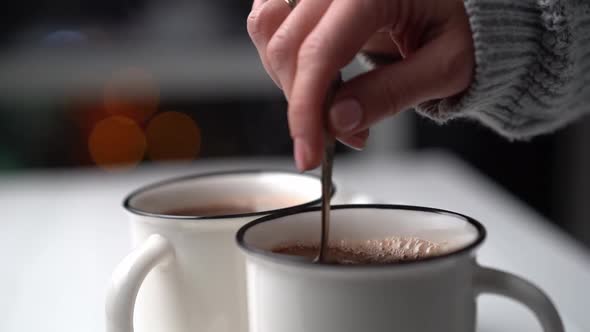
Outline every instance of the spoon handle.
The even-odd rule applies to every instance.
[[[321,262],[327,262],[327,257],[330,229],[330,202],[332,191],[332,177],[335,143],[335,139],[329,131],[328,120],[328,114],[332,104],[335,95],[342,82],[341,74],[339,72],[337,76],[332,82],[326,98],[323,111],[324,119],[324,152],[321,169],[322,198],[321,205],[321,236],[320,249],[316,261]]]

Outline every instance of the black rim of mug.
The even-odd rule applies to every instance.
[[[182,220],[199,220],[226,219],[263,216],[278,213],[287,213],[301,211],[308,207],[321,203],[321,196],[316,199],[301,204],[275,209],[245,213],[207,216],[192,216],[172,215],[161,213],[149,212],[132,206],[131,201],[136,197],[148,191],[157,189],[162,186],[176,184],[174,183],[190,180],[227,176],[230,175],[243,175],[276,174],[291,175],[310,178],[317,179],[319,184],[321,179],[319,175],[308,173],[299,173],[286,170],[274,169],[248,169],[244,170],[235,170],[212,172],[194,174],[167,179],[149,184],[133,191],[127,195],[123,202],[123,207],[130,212],[137,215],[167,219]],[[333,197],[336,192],[336,187],[333,183],[331,196]]]
[[[324,263],[314,263],[307,259],[303,259],[299,257],[279,254],[256,248],[245,243],[244,237],[247,231],[258,224],[275,221],[284,217],[302,213],[315,212],[321,212],[321,207],[309,207],[295,211],[287,211],[276,213],[261,217],[246,224],[239,229],[235,238],[237,244],[244,252],[270,260],[281,264],[302,265],[312,268],[316,267],[344,269],[390,268],[394,266],[404,266],[430,263],[434,261],[439,261],[469,253],[481,245],[484,241],[487,235],[485,227],[478,221],[468,216],[455,212],[436,208],[419,206],[387,204],[345,204],[343,205],[333,205],[331,210],[356,209],[372,209],[401,210],[422,212],[440,214],[454,217],[467,222],[475,227],[478,233],[477,238],[468,245],[456,250],[441,255],[433,256],[418,260],[405,261],[385,264],[347,265]]]

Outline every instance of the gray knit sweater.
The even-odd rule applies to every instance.
[[[431,101],[418,106],[416,111],[440,122],[459,117],[475,119],[511,139],[521,139],[552,131],[574,120],[590,110],[590,0],[464,0],[473,33],[476,64],[473,82],[466,92],[456,97]]]

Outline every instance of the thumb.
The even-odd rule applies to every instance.
[[[474,63],[474,55],[470,43],[461,43],[455,35],[442,36],[428,43],[404,60],[378,68],[354,78],[342,86],[330,111],[330,124],[335,135],[340,136],[349,136],[368,128],[380,120],[425,101],[449,97],[466,89],[471,82]]]

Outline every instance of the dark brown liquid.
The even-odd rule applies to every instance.
[[[198,204],[197,203],[193,206],[189,206],[167,210],[163,214],[181,216],[206,216],[204,217],[231,215],[250,213],[273,210],[293,206],[304,203],[305,201],[295,196],[267,196],[255,195],[229,199],[216,203],[208,204],[204,203]]]
[[[387,264],[418,260],[439,255],[444,252],[443,245],[415,238],[403,237],[392,237],[380,240],[371,240],[360,243],[347,243],[343,242],[329,245],[327,257],[329,262],[333,263],[346,265],[355,264]],[[305,257],[311,260],[317,256],[319,250],[318,245],[294,244],[275,247],[272,251],[276,253]]]
[[[228,205],[212,205],[192,207],[182,208],[169,210],[163,213],[167,215],[184,216],[204,216],[208,217],[213,216],[232,215],[256,212],[255,208],[251,206],[245,205],[243,206],[226,204]]]

